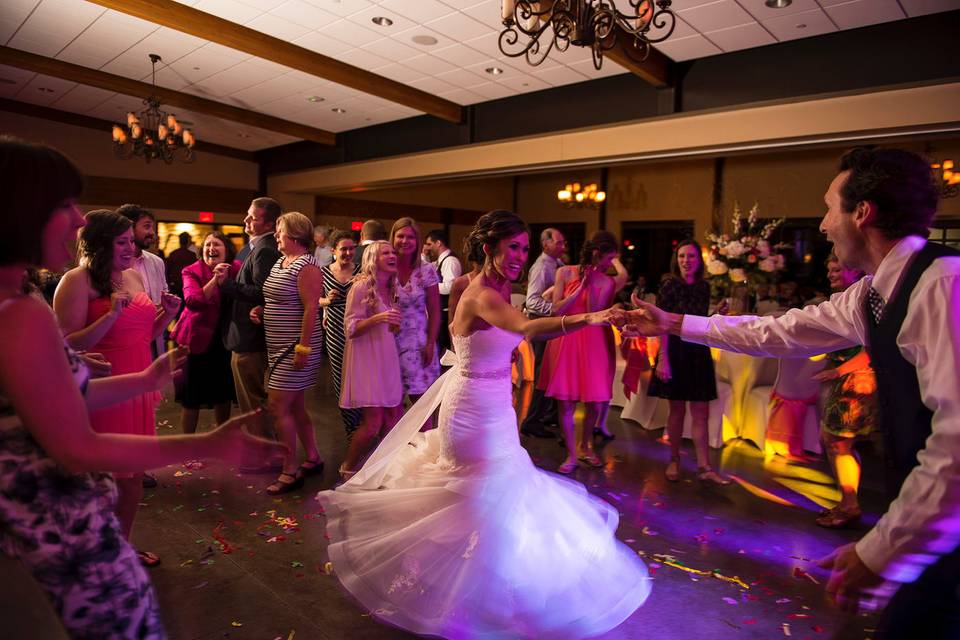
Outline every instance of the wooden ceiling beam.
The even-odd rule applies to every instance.
[[[95,4],[114,10],[269,60],[435,116],[453,123],[461,123],[463,119],[463,108],[455,103],[277,38],[171,0],[90,0]]]
[[[175,106],[259,128],[328,145],[335,145],[335,134],[328,131],[292,122],[185,93],[176,91],[77,65],[0,45],[0,63],[35,72],[131,96],[155,96],[162,104]]]
[[[640,60],[642,54],[633,46],[634,36],[624,30],[620,26],[616,26],[616,34],[611,34],[610,38],[615,38],[614,46],[610,49],[604,51],[603,55],[641,78],[656,88],[664,88],[672,86],[672,77],[673,61],[657,49],[651,46],[648,55],[645,60]]]

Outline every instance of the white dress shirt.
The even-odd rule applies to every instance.
[[[449,295],[454,280],[462,274],[462,267],[459,259],[452,255],[451,249],[448,249],[439,255],[436,264],[440,275],[439,292],[440,295]]]
[[[166,272],[164,260],[158,256],[147,251],[141,251],[140,255],[134,259],[133,267],[140,275],[144,283],[145,291],[154,304],[159,307],[162,301],[162,293],[168,292],[168,285],[166,279]],[[162,334],[155,339],[157,353],[161,354],[166,351]]]
[[[907,313],[896,340],[902,356],[916,367],[922,403],[933,412],[932,432],[918,456],[919,463],[906,479],[896,500],[876,525],[856,545],[857,553],[869,569],[889,580],[911,582],[938,557],[953,550],[960,541],[960,327],[960,310],[954,306],[960,301],[960,258],[948,257],[936,259],[922,275],[910,296]],[[680,336],[686,340],[760,356],[804,356],[833,351],[867,342],[867,320],[863,313],[864,299],[871,284],[887,302],[894,296],[896,287],[912,256],[925,245],[925,239],[912,235],[898,242],[882,260],[874,277],[866,277],[820,305],[791,310],[779,318],[738,316],[684,317]]]

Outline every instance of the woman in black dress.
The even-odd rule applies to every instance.
[[[677,481],[680,476],[680,452],[687,401],[692,415],[692,432],[697,460],[699,480],[724,485],[731,482],[717,473],[709,465],[708,434],[709,402],[717,398],[714,364],[708,347],[686,342],[677,336],[662,336],[655,371],[647,394],[669,400],[667,432],[671,449],[671,460],[664,474],[669,481]],[[663,282],[657,298],[658,307],[666,311],[685,314],[707,315],[710,299],[710,287],[703,277],[704,266],[700,245],[691,239],[679,243],[671,261],[671,277]]]
[[[345,347],[344,318],[346,298],[358,269],[354,262],[354,257],[356,246],[351,232],[340,230],[331,235],[330,245],[333,249],[334,262],[321,268],[324,296],[319,302],[324,311],[325,344],[330,361],[335,397],[339,398],[341,389],[343,356]],[[360,424],[362,415],[360,409],[349,409],[339,408],[348,440],[350,440]]]

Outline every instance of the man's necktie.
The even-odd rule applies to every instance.
[[[868,289],[867,299],[875,323],[879,324],[882,318],[885,304],[884,300],[877,290],[871,286]]]

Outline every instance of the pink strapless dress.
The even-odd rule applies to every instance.
[[[550,340],[546,346],[537,387],[550,397],[560,400],[579,402],[605,402],[611,400],[613,380],[615,371],[615,346],[612,331],[609,326],[590,326]],[[585,299],[580,297],[568,311],[568,315],[587,312]],[[568,281],[564,289],[563,297],[568,297],[580,282],[579,277]]]
[[[156,307],[148,296],[142,292],[135,295],[105,336],[88,351],[102,354],[112,365],[112,375],[140,372],[151,364],[152,359],[150,347],[156,313]],[[155,435],[155,408],[161,398],[159,392],[151,392],[111,406],[91,412],[90,416],[93,429],[101,433],[118,433],[140,435]],[[111,305],[109,297],[100,297],[89,302],[87,321],[88,325],[109,312]]]

